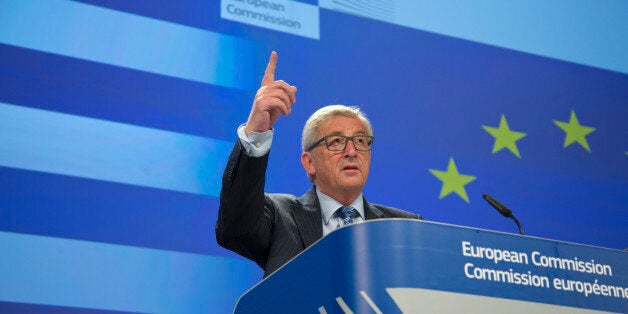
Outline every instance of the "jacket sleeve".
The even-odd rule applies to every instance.
[[[265,176],[268,160],[268,154],[261,157],[250,157],[244,151],[239,140],[237,140],[229,158],[223,175],[218,216],[215,229],[217,242],[222,246],[256,262],[260,267],[264,268],[267,260],[272,232],[273,213],[272,208],[266,201],[264,192]]]

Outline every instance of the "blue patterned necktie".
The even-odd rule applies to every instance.
[[[357,210],[354,208],[350,206],[343,206],[336,211],[336,215],[342,219],[344,223],[344,225],[352,224],[354,219],[360,216]]]

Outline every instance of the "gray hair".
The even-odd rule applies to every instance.
[[[370,122],[362,111],[358,107],[348,106],[338,104],[336,105],[329,105],[319,109],[311,115],[309,119],[306,122],[302,134],[302,151],[304,152],[318,139],[320,126],[326,121],[331,118],[338,116],[354,117],[359,119],[362,123],[366,130],[367,135],[373,136],[372,126]],[[308,174],[308,179],[313,182],[314,177]]]

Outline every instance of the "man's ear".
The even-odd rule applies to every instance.
[[[310,152],[303,152],[301,156],[301,162],[304,168],[309,175],[315,175],[315,169],[313,163],[312,156],[311,158]]]

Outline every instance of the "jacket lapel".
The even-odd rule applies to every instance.
[[[322,229],[322,215],[315,188],[313,187],[296,201],[300,204],[295,204],[291,206],[291,211],[305,248],[307,248],[323,236]]]
[[[365,220],[378,219],[384,217],[384,213],[371,204],[363,197],[364,208],[365,214]]]

